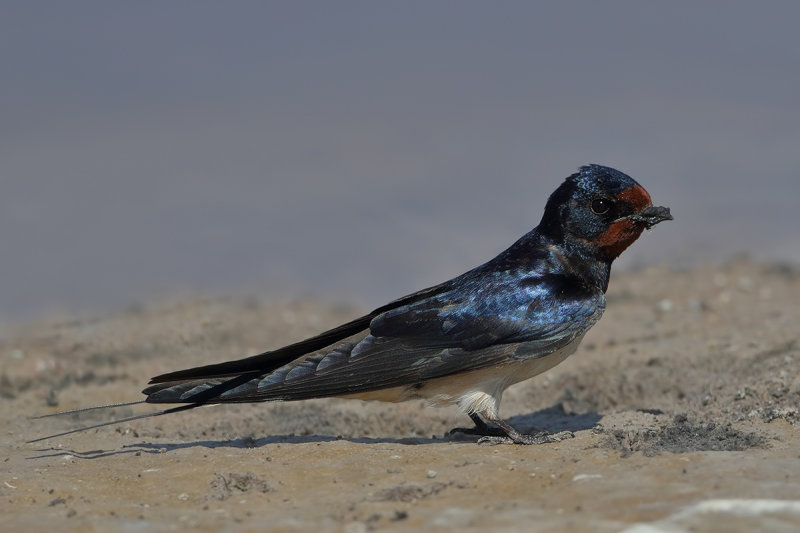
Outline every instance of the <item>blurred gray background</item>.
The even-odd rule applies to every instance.
[[[581,164],[592,162],[615,166],[643,183],[657,204],[671,206],[676,220],[647,233],[620,259],[617,269],[664,263],[682,268],[744,252],[767,261],[800,261],[797,206],[800,195],[800,2],[673,1],[459,2],[319,2],[5,1],[0,4],[0,213],[0,320],[27,320],[58,311],[93,313],[188,292],[220,293],[249,291],[262,297],[314,295],[370,307],[456,275],[492,257],[538,223],[548,194]]]

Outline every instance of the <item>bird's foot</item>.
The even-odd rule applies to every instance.
[[[516,433],[513,435],[508,435],[503,432],[499,435],[489,435],[481,437],[477,442],[478,444],[487,445],[512,444],[529,445],[551,443],[573,438],[575,435],[570,431],[564,431],[554,434],[545,431],[534,434],[526,434]]]
[[[468,414],[475,424],[473,428],[456,428],[448,432],[446,436],[451,437],[456,433],[481,436],[476,443],[493,445],[502,444],[519,444],[523,445],[542,444],[557,442],[574,437],[573,432],[565,431],[553,434],[546,431],[537,431],[532,434],[523,434],[506,422],[494,415],[487,419],[494,425],[490,427],[480,416],[475,413]]]
[[[485,425],[467,428],[459,427],[452,429],[445,434],[446,437],[452,437],[459,434],[482,437],[484,438],[507,437],[507,433],[498,427],[492,427]]]

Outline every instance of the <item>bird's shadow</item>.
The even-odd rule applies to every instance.
[[[182,449],[201,447],[206,448],[258,448],[272,444],[294,444],[344,441],[359,444],[394,444],[413,445],[451,443],[476,443],[481,436],[456,432],[442,436],[396,438],[386,437],[349,437],[318,435],[274,435],[258,438],[247,437],[228,440],[202,440],[178,443],[149,443],[145,442],[123,446],[122,449],[78,451],[61,448],[44,448],[35,450],[41,454],[27,459],[39,459],[69,455],[75,458],[86,459],[95,459],[124,454],[160,454]],[[553,406],[530,413],[509,418],[507,422],[525,434],[542,430],[552,433],[567,431],[575,432],[594,428],[603,416],[594,412],[578,414],[568,414],[560,403]]]
[[[550,407],[526,414],[512,417],[506,420],[512,426],[524,433],[529,433],[543,430],[552,433],[567,431],[573,432],[595,428],[603,415],[595,412],[590,412],[578,414],[566,412],[561,402]]]

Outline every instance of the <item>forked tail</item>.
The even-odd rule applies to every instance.
[[[29,444],[88,430],[116,424],[168,414],[191,409],[198,407],[203,404],[196,403],[181,405],[167,409],[108,421],[88,426],[81,427],[66,431],[37,438],[25,442]],[[135,401],[76,409],[34,417],[31,419],[40,419],[93,410],[133,405],[147,402],[144,400]]]
[[[245,374],[240,376],[236,376],[206,389],[183,400],[178,400],[169,403],[178,403],[179,401],[184,404],[172,408],[113,420],[88,426],[81,427],[67,431],[54,434],[27,441],[28,444],[106,426],[188,410],[211,403],[221,393],[237,386],[253,378],[253,374]],[[32,417],[32,419],[40,419],[95,410],[127,406],[148,403],[148,399],[142,400],[87,407]]]

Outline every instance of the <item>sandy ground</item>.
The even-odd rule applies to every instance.
[[[0,347],[0,506],[4,531],[245,531],[493,530],[558,531],[800,531],[800,333],[799,329],[800,271],[743,260],[681,272],[658,267],[613,276],[605,316],[587,336],[578,352],[554,370],[510,389],[504,399],[502,414],[520,429],[571,430],[576,438],[539,446],[480,445],[465,437],[444,437],[448,429],[470,422],[453,409],[433,409],[416,402],[394,405],[340,400],[216,407],[117,425],[27,445],[27,439],[149,409],[145,406],[33,421],[30,416],[88,405],[140,399],[139,392],[150,376],[166,371],[248,355],[308,336],[357,315],[362,310],[307,301],[261,303],[258,299],[199,299],[126,310],[103,318],[52,321],[4,329]]]

